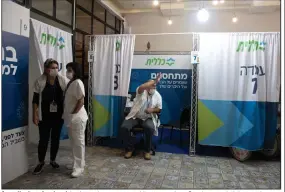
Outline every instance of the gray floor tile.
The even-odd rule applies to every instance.
[[[191,157],[187,155],[181,155],[166,153],[157,153],[149,162],[143,159],[142,153],[130,159],[124,159],[120,149],[113,149],[105,147],[86,147],[86,169],[83,176],[75,179],[70,178],[71,171],[65,167],[71,165],[70,150],[66,148],[61,148],[57,159],[61,166],[60,170],[53,170],[50,166],[46,166],[43,173],[39,176],[35,176],[31,173],[36,165],[37,153],[37,149],[35,145],[29,149],[29,164],[30,172],[2,186],[5,189],[103,189],[173,189],[177,188],[184,189],[253,189],[281,189],[281,184],[280,175],[281,171],[280,167],[281,165],[280,161],[263,161],[251,160],[241,163],[231,158],[209,157],[200,157],[202,156]]]
[[[129,189],[142,189],[146,186],[143,184],[130,184],[129,187]]]
[[[240,185],[242,189],[256,189],[256,186],[251,182],[240,182]]]
[[[130,184],[131,183],[120,182],[116,182],[114,185],[113,189],[125,189],[129,188]]]
[[[172,176],[176,175],[174,176],[179,176],[180,172],[180,169],[167,169],[166,174],[167,175],[174,175]]]
[[[190,182],[184,183],[182,182],[178,182],[178,188],[181,189],[193,189],[194,187],[194,183],[188,183]]]
[[[131,183],[134,178],[134,176],[130,175],[122,175],[118,178],[118,182]]]
[[[240,189],[240,185],[239,182],[229,181],[228,180],[224,180],[223,182],[224,184],[224,188],[227,189]]]

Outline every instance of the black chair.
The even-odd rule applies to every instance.
[[[180,146],[182,146],[182,127],[189,127],[190,129],[190,116],[191,108],[189,107],[185,107],[182,111],[180,117],[179,123],[180,137]],[[160,143],[162,143],[162,139],[163,135],[164,127],[162,127],[160,139]],[[170,136],[170,140],[172,139],[173,131],[174,127],[172,124],[171,129]]]

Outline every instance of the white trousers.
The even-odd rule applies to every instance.
[[[68,131],[69,137],[71,144],[72,151],[73,157],[73,169],[74,171],[77,170],[83,171],[85,166],[85,133],[86,125],[87,121],[80,120],[75,122],[73,122],[71,124],[69,128],[68,126]]]

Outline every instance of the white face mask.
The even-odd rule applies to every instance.
[[[71,80],[72,78],[73,80],[73,73],[71,72],[67,72],[66,75],[67,78]]]
[[[155,89],[150,89],[149,92],[150,95],[153,95],[155,93]]]
[[[53,77],[56,77],[58,74],[58,69],[50,69],[49,75]]]

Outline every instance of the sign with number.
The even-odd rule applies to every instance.
[[[199,64],[200,63],[199,54],[197,51],[192,51],[191,54],[191,64]]]

